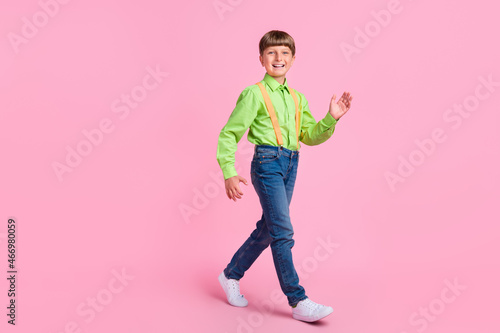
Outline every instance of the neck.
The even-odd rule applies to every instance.
[[[283,76],[281,77],[274,77],[275,80],[281,85],[283,85],[285,80],[285,77]]]

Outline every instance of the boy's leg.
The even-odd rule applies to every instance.
[[[230,262],[224,270],[224,275],[229,279],[234,279],[238,280],[242,278],[246,272],[260,255],[270,244],[272,240],[267,227],[264,213],[256,225],[256,228],[249,237],[233,256]],[[284,180],[286,194],[288,205],[290,205],[291,200],[295,183],[298,161],[298,153],[291,161],[287,175]],[[255,172],[252,169],[252,174]]]
[[[224,270],[225,276],[229,279],[234,279],[239,280],[255,261],[262,252],[268,247],[271,242],[271,238],[268,231],[264,215],[262,217],[256,224],[256,229],[252,232],[250,236],[232,257],[231,261]]]
[[[307,298],[304,288],[299,285],[299,279],[293,263],[291,250],[294,244],[293,235],[293,229],[289,214],[289,206],[293,191],[298,162],[298,153],[276,147],[257,147],[252,166],[252,181],[260,200],[271,239],[271,248],[274,262],[281,288],[287,297],[290,305],[295,305],[300,301]]]

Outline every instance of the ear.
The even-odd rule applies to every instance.
[[[262,66],[264,66],[263,59],[263,58],[260,54],[259,56],[259,60]]]
[[[291,66],[292,66],[294,62],[296,57],[295,58],[295,54],[292,58],[291,62]]]

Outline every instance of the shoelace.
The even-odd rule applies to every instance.
[[[229,287],[232,291],[233,296],[239,297],[243,297],[244,296],[240,294],[239,281],[231,279],[229,281]]]
[[[314,310],[320,307],[320,305],[308,299],[304,300],[306,301],[300,302],[303,304],[300,304],[309,310]]]

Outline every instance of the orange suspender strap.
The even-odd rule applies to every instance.
[[[281,132],[277,117],[272,103],[270,99],[270,97],[265,88],[261,82],[256,83],[259,87],[263,96],[272,124],[276,135],[278,145],[283,147],[283,141]]]
[[[265,104],[271,119],[276,136],[277,140],[279,146],[283,146],[283,141],[281,131],[275,111],[269,95],[266,90],[264,86],[261,82],[256,83],[259,87],[264,98]],[[300,113],[299,106],[297,97],[293,89],[289,87],[289,89],[294,100],[296,112],[296,118],[295,116],[296,123],[297,145],[298,150],[299,144]]]
[[[296,95],[294,89],[293,89],[289,87],[290,92],[294,100],[296,111],[296,115],[295,119],[296,125],[297,145],[297,150],[299,149],[299,145],[300,127],[300,113],[298,100]]]

